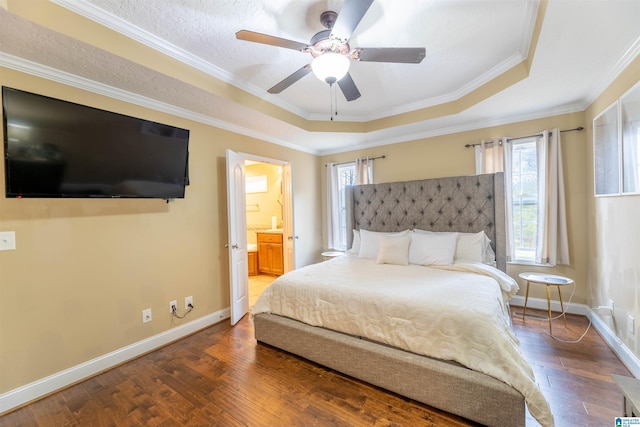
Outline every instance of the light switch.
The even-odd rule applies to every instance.
[[[4,232],[0,232],[0,250],[4,251],[5,250],[16,250],[16,244],[15,231],[6,231]]]

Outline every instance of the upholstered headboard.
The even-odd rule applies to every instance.
[[[506,271],[504,183],[503,173],[481,175],[441,178],[389,183],[360,185],[347,187],[346,196],[347,229],[363,229],[373,231],[400,231],[413,228],[435,231],[480,232],[482,229],[491,240],[496,256],[496,264],[499,269]],[[352,244],[353,233],[347,233],[348,247]]]

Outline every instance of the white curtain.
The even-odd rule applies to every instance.
[[[368,157],[363,159],[359,158],[356,161],[356,185],[369,184],[373,184],[373,159],[369,159]]]
[[[481,143],[475,146],[476,174],[483,174],[500,172],[504,172],[505,182],[505,216],[506,228],[505,232],[506,244],[506,256],[507,262],[515,260],[515,249],[512,243],[514,234],[513,219],[513,208],[510,195],[512,194],[511,168],[512,164],[512,145],[507,143],[507,138],[498,138],[491,141],[482,140]]]
[[[512,149],[513,145],[511,143],[507,143],[506,137],[503,144],[504,172],[505,208],[505,224],[506,228],[505,232],[506,242],[506,262],[514,261],[516,258],[515,254],[514,237],[513,208],[513,203],[512,194],[513,196],[512,173],[513,158]]]
[[[481,143],[475,146],[476,174],[483,174],[500,172],[504,172],[504,157],[503,153],[506,140],[505,138],[499,138],[492,141],[481,140]]]
[[[326,188],[327,224],[327,246],[331,249],[339,249],[341,245],[340,238],[340,218],[339,195],[340,194],[339,183],[338,168],[335,163],[328,163],[326,166]]]
[[[538,232],[535,259],[536,263],[555,265],[560,264],[569,265],[569,256],[566,217],[565,197],[562,159],[559,129],[556,128],[550,131],[545,130],[537,141],[538,167]]]

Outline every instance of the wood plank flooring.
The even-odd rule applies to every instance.
[[[256,344],[251,323],[245,317],[235,328],[224,322],[205,329],[191,336],[29,405],[0,417],[0,426],[163,426],[351,426],[358,425],[381,426],[471,426],[470,422],[384,391],[270,347]],[[610,377],[611,373],[631,375],[592,328],[580,344],[565,344],[548,336],[548,322],[529,318],[525,321],[513,314],[513,327],[520,340],[523,353],[532,366],[542,390],[550,403],[558,426],[613,426],[613,417],[621,415],[622,396]],[[577,339],[588,324],[584,317],[568,315],[566,328],[561,320],[554,321],[554,335],[566,340]],[[533,419],[527,419],[527,426],[537,426]]]

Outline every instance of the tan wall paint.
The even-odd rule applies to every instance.
[[[168,204],[162,200],[60,199],[0,199],[0,231],[16,231],[17,250],[0,252],[0,350],[0,394],[165,331],[180,324],[168,314],[168,301],[192,295],[196,309],[184,321],[189,321],[229,307],[227,233],[225,149],[291,162],[293,174],[294,214],[296,232],[300,237],[296,242],[296,266],[320,260],[321,243],[319,182],[320,170],[318,157],[77,89],[7,69],[0,69],[0,84],[16,88],[190,129],[190,184],[185,197]],[[154,321],[142,325],[141,310],[152,307]],[[4,165],[2,161],[0,176],[4,187]]]
[[[350,161],[358,157],[368,156],[372,157],[386,155],[385,159],[376,160],[374,164],[374,182],[389,182],[451,176],[472,175],[475,171],[474,151],[470,148],[464,148],[465,144],[472,143],[504,136],[521,136],[535,134],[545,129],[559,128],[570,129],[585,125],[583,113],[576,113],[441,136],[397,144],[325,156],[321,158],[321,163]],[[507,268],[509,275],[517,279],[521,286],[519,294],[524,295],[524,282],[518,278],[518,273],[525,271],[541,271],[569,276],[576,281],[576,291],[572,301],[578,303],[587,303],[588,295],[586,277],[587,260],[586,255],[586,188],[584,184],[584,178],[586,174],[586,135],[583,131],[563,133],[561,138],[566,191],[571,263],[569,266],[539,267],[511,264]],[[546,298],[544,287],[531,287],[530,297]],[[326,168],[322,167],[322,190],[324,207],[326,202]]]
[[[225,148],[291,162],[293,171],[295,234],[300,236],[296,248],[296,266],[301,266],[318,260],[324,221],[319,221],[324,210],[325,180],[324,164],[330,161],[347,161],[359,156],[388,155],[375,163],[376,182],[472,174],[474,169],[473,152],[463,145],[494,137],[526,135],[554,127],[565,129],[584,125],[588,130],[563,134],[562,143],[566,179],[571,265],[547,269],[510,265],[508,271],[511,276],[529,269],[568,275],[578,282],[574,302],[600,305],[612,298],[619,309],[612,327],[629,348],[638,355],[637,339],[626,336],[626,313],[640,319],[638,307],[640,236],[637,214],[640,210],[640,196],[593,198],[592,119],[635,83],[640,72],[640,60],[636,60],[585,112],[559,116],[321,157],[303,153],[9,70],[0,69],[0,84],[191,129],[190,185],[185,199],[169,204],[156,200],[106,200],[0,199],[0,231],[16,230],[18,251],[0,252],[0,359],[0,394],[174,327],[166,308],[168,301],[192,294],[197,308],[191,319],[228,307],[228,265],[225,247],[227,230]],[[153,307],[154,321],[141,325],[141,309]],[[544,297],[542,290],[533,289],[532,297]]]
[[[593,120],[639,81],[640,71],[640,57],[637,57],[613,83],[590,105],[585,114],[587,133],[587,169],[586,180],[588,200],[587,206],[588,236],[588,264],[589,298],[593,306],[608,305],[610,300],[615,301],[615,317],[600,316],[616,334],[619,339],[638,357],[640,357],[640,344],[638,339],[640,319],[640,195],[594,197],[593,150]],[[627,334],[627,318],[630,314],[636,319],[635,334]]]

